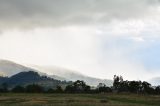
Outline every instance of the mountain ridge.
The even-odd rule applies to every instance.
[[[48,70],[48,71],[53,73],[53,75],[48,75],[51,77],[55,76],[54,75],[62,77],[60,78],[65,78],[65,80],[70,81],[82,80],[86,82],[87,84],[92,86],[96,86],[100,83],[104,83],[108,86],[112,86],[113,82],[112,80],[107,79],[103,79],[91,77],[84,75],[78,72],[75,72],[71,70],[61,68],[57,67],[50,67],[52,66],[48,67],[42,66],[30,65],[30,67],[31,67],[38,70],[42,72],[46,70]]]
[[[92,86],[96,86],[100,83],[104,83],[108,86],[112,86],[113,81],[111,80],[104,79],[104,80],[102,79],[91,77],[84,75],[80,73],[65,69],[57,67],[46,67],[31,65],[33,66],[29,65],[31,66],[27,65],[24,65],[18,64],[14,62],[6,60],[0,60],[0,73],[4,73],[5,76],[11,76],[17,73],[25,71],[33,71],[37,72],[41,75],[43,75],[59,80],[64,81],[62,80],[70,81],[83,80],[88,84]],[[54,73],[51,75],[49,75],[43,72],[47,72],[46,71]]]
[[[25,86],[31,84],[37,84],[45,87],[46,88],[55,88],[59,85],[65,86],[69,84],[71,82],[62,81],[58,80],[45,76],[41,76],[37,73],[39,72],[29,71],[24,71],[26,72],[21,72],[9,77],[0,77],[0,84],[4,84],[3,83],[7,84],[9,88],[12,88],[18,85]]]

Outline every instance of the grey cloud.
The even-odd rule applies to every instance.
[[[3,28],[20,27],[18,28],[24,27],[28,28],[26,27],[47,26],[53,26],[70,25],[74,24],[78,25],[83,24],[96,24],[109,22],[114,19],[121,20],[133,19],[142,18],[146,17],[152,13],[153,16],[153,8],[156,8],[156,6],[159,6],[159,0],[0,0],[0,27]]]

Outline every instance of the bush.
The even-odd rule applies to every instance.
[[[44,90],[42,86],[34,84],[26,86],[26,92],[31,93],[40,93],[44,92]]]
[[[21,93],[25,92],[25,88],[21,86],[17,86],[13,88],[12,91],[13,92],[17,93]]]

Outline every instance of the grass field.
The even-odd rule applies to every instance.
[[[147,95],[143,95],[125,94],[24,94],[4,93],[5,94],[0,94],[0,106],[160,106],[160,96]]]

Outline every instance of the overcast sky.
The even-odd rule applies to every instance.
[[[101,78],[113,79],[112,78],[114,74],[123,75],[125,79],[146,80],[151,78],[160,76],[160,0],[0,0],[0,58],[14,61],[20,63],[48,66],[56,66],[77,71],[90,76]]]

